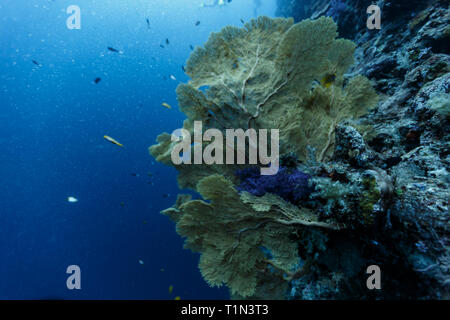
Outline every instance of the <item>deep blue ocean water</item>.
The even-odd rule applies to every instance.
[[[274,16],[275,1],[266,0],[256,9],[256,0],[234,0],[225,6],[212,8],[200,7],[201,0],[136,0],[130,1],[96,0],[1,0],[0,5],[0,258],[0,299],[172,299],[176,296],[186,299],[228,299],[228,290],[208,287],[197,268],[198,255],[182,248],[183,240],[175,233],[175,224],[158,212],[174,204],[178,190],[175,170],[155,162],[147,152],[158,134],[181,127],[184,117],[177,107],[175,89],[179,82],[189,80],[181,68],[191,52],[190,46],[202,45],[212,31],[218,31],[225,25],[242,26],[240,19],[248,20],[256,14]],[[68,290],[66,286],[66,267],[77,264],[81,269],[81,290]],[[66,26],[66,7],[77,4],[81,10],[81,30],[69,30]],[[107,134],[123,144],[123,149],[102,138]],[[108,45],[124,52],[119,54],[107,50]],[[161,107],[162,101],[174,106],[171,110]],[[75,203],[67,202],[69,195],[80,200]],[[103,79],[97,84],[92,83],[97,76]]]

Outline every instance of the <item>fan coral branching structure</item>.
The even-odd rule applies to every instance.
[[[186,73],[192,78],[188,83],[179,85],[176,92],[181,110],[187,117],[182,127],[192,134],[194,121],[202,121],[204,129],[214,128],[223,131],[229,128],[280,129],[280,155],[291,153],[300,161],[306,160],[309,147],[316,149],[319,161],[327,161],[333,155],[335,128],[341,120],[360,117],[373,107],[377,99],[368,79],[362,76],[347,79],[344,74],[353,62],[354,42],[337,38],[336,25],[331,18],[309,19],[295,25],[292,19],[260,17],[249,22],[242,28],[228,26],[217,33],[213,33],[203,47],[196,48],[186,63]],[[163,212],[177,223],[177,232],[186,239],[186,247],[201,253],[199,270],[210,285],[227,285],[233,294],[243,297],[258,296],[263,286],[276,281],[283,283],[301,275],[309,264],[298,257],[298,243],[292,239],[306,228],[338,230],[343,227],[331,219],[319,221],[316,213],[302,205],[302,199],[309,197],[308,175],[296,170],[288,172],[284,167],[277,176],[266,178],[276,185],[263,187],[264,181],[252,176],[251,169],[245,169],[247,179],[241,179],[243,166],[231,165],[172,165],[170,155],[175,144],[167,132],[157,138],[158,143],[150,148],[150,153],[159,161],[175,167],[179,171],[178,181],[181,188],[190,188],[199,192],[208,202],[181,197],[176,205]]]

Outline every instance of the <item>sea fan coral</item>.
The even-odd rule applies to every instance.
[[[311,145],[319,151],[319,160],[326,160],[333,153],[334,127],[343,119],[356,118],[366,113],[376,102],[376,95],[368,80],[362,76],[353,77],[344,85],[344,73],[353,62],[354,43],[348,40],[337,39],[336,25],[331,18],[322,18],[313,21],[307,20],[294,25],[292,19],[271,19],[264,16],[247,23],[244,28],[226,27],[221,32],[212,34],[204,47],[197,47],[190,57],[186,65],[186,72],[192,79],[186,84],[180,84],[176,90],[181,110],[188,116],[184,123],[184,128],[192,132],[194,121],[202,121],[205,130],[209,128],[225,129],[230,128],[280,129],[281,153],[294,152],[300,160],[305,160],[307,156],[306,146]],[[155,146],[150,149],[152,155],[159,157],[163,154],[169,154],[173,144],[168,143],[165,147]],[[316,83],[331,73],[333,81],[324,87]],[[188,168],[180,168],[181,176]],[[200,88],[208,88],[204,93]],[[209,170],[203,166],[202,170]]]
[[[290,159],[306,160],[310,148],[318,149],[318,161],[327,161],[333,153],[335,127],[343,119],[360,117],[376,103],[376,95],[367,78],[359,76],[344,80],[344,74],[353,62],[354,42],[337,38],[336,25],[331,18],[324,17],[295,24],[292,19],[260,17],[245,24],[244,28],[226,27],[218,33],[213,33],[203,47],[197,47],[188,60],[185,69],[191,80],[176,87],[180,110],[188,116],[182,127],[193,136],[194,121],[201,121],[204,129],[217,129],[223,132],[228,128],[279,129],[281,157],[290,153]],[[295,161],[291,161],[291,168],[282,167],[278,175],[258,178],[252,170],[236,171],[243,168],[236,165],[196,165],[171,163],[170,156],[175,143],[166,132],[157,138],[158,144],[150,147],[150,153],[159,161],[173,166],[179,171],[178,180],[180,187],[195,189],[208,201],[181,199],[177,205],[164,211],[177,223],[177,232],[186,239],[186,247],[201,253],[199,268],[210,285],[226,284],[234,294],[246,297],[256,293],[261,280],[270,275],[264,271],[270,265],[282,274],[302,274],[292,269],[298,264],[297,243],[290,238],[300,229],[311,228],[338,229],[342,227],[330,218],[319,222],[317,214],[299,205],[311,192],[308,182],[309,176],[295,168]],[[273,259],[267,258],[260,248],[268,249]]]
[[[197,188],[203,198],[210,201],[195,200],[189,201],[184,197],[180,197],[175,206],[162,211],[177,223],[177,231],[181,236],[186,237],[185,247],[201,253],[199,268],[203,276],[211,286],[219,286],[224,283],[229,286],[233,294],[239,294],[245,297],[253,295],[257,287],[259,270],[264,270],[268,263],[277,270],[274,274],[265,274],[265,277],[275,277],[294,273],[299,258],[297,252],[297,244],[289,238],[298,227],[313,227],[329,229],[340,229],[339,225],[333,222],[320,222],[314,214],[308,209],[301,209],[273,194],[268,193],[260,198],[244,191],[240,195],[233,185],[231,181],[219,175],[212,175],[203,179],[198,183]],[[266,257],[269,251],[270,258]]]

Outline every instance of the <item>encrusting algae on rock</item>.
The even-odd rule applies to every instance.
[[[201,121],[205,129],[214,128],[223,131],[228,128],[280,129],[280,158],[289,154],[295,167],[298,160],[308,161],[308,149],[317,149],[318,162],[326,162],[332,158],[335,142],[335,128],[342,120],[358,118],[368,112],[377,103],[377,96],[368,79],[362,76],[346,77],[345,72],[353,64],[354,42],[337,38],[336,25],[331,18],[307,19],[295,25],[292,19],[260,17],[245,24],[243,28],[227,26],[217,33],[213,33],[203,47],[197,47],[188,59],[185,69],[191,80],[178,86],[176,90],[180,109],[187,117],[182,126],[193,135],[194,121]],[[150,154],[158,161],[175,167],[179,171],[178,180],[179,188],[190,188],[198,192],[206,200],[192,200],[188,195],[179,196],[176,205],[162,212],[176,222],[178,234],[186,238],[185,247],[201,254],[199,268],[206,281],[213,286],[227,285],[234,297],[279,298],[289,283],[311,269],[311,258],[300,255],[298,236],[308,234],[308,230],[340,231],[346,227],[332,218],[320,219],[315,207],[308,204],[302,195],[292,203],[289,198],[267,192],[263,195],[255,195],[238,186],[243,177],[236,173],[246,167],[242,165],[196,165],[186,164],[174,165],[171,161],[171,152],[175,144],[167,132],[157,137],[157,144],[150,147]],[[281,174],[302,177],[303,173],[292,169],[282,169]],[[265,288],[271,283],[279,283],[280,290],[271,295]]]

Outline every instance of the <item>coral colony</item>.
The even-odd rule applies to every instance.
[[[449,153],[438,140],[448,136],[448,56],[431,52],[445,52],[444,40],[439,40],[440,33],[448,35],[448,11],[431,6],[410,22],[405,38],[411,45],[409,57],[395,55],[389,51],[394,42],[400,48],[397,37],[386,37],[383,30],[368,30],[356,15],[349,15],[361,1],[304,1],[304,14],[309,17],[323,2],[322,14],[328,11],[340,21],[339,34],[350,35],[356,42],[338,37],[336,24],[330,16],[294,23],[293,19],[260,17],[248,22],[241,28],[229,26],[211,35],[206,43],[193,51],[185,66],[189,81],[178,85],[176,90],[180,109],[187,116],[178,134],[161,133],[149,151],[156,160],[177,169],[179,188],[195,190],[202,198],[193,200],[191,195],[179,194],[175,205],[161,212],[175,222],[177,233],[185,239],[185,247],[200,254],[199,269],[206,282],[212,286],[228,286],[232,298],[269,299],[391,298],[428,297],[443,298],[448,287],[448,245],[444,240],[448,234],[448,173],[445,169]],[[369,290],[364,279],[368,266],[379,265],[383,273],[383,290]],[[261,155],[256,134],[268,129],[277,134]],[[241,130],[241,140],[250,140],[248,148],[236,146],[234,139],[223,139],[229,129]],[[261,170],[276,160],[268,155],[268,149],[277,151],[276,171],[264,176]],[[390,9],[409,8],[407,1],[389,2],[384,11],[387,16]],[[418,28],[428,37],[413,37],[410,31]],[[207,134],[196,138],[198,121]],[[354,25],[363,25],[361,37],[355,36]],[[424,17],[434,17],[434,24],[425,23]],[[278,1],[286,4],[286,13],[294,1]],[[406,24],[400,19],[394,32]],[[383,47],[375,51],[371,47],[382,43]],[[220,162],[229,151],[229,161]],[[191,141],[194,149],[194,162],[191,156]],[[195,162],[195,147],[200,151]]]
[[[190,82],[178,85],[177,92],[180,107],[187,117],[183,127],[185,135],[194,135],[194,123],[200,120],[204,128],[224,131],[228,128],[278,129],[280,137],[280,156],[292,151],[298,160],[305,161],[308,157],[307,145],[316,149],[319,162],[330,159],[334,150],[335,127],[342,120],[361,116],[376,104],[377,96],[366,77],[356,75],[344,83],[344,73],[353,62],[354,42],[337,38],[336,25],[331,18],[321,18],[314,21],[308,20],[294,24],[292,19],[260,17],[246,24],[244,28],[226,27],[219,33],[213,33],[203,48],[197,47],[186,63],[186,72],[191,78]],[[302,205],[302,200],[307,199],[313,188],[308,182],[309,175],[296,169],[281,168],[277,174],[257,177],[258,168],[244,168],[250,163],[229,165],[173,163],[171,157],[173,148],[180,147],[180,142],[172,140],[171,134],[164,133],[157,138],[158,144],[150,147],[150,153],[160,162],[174,166],[179,172],[178,181],[181,188],[190,188],[200,193],[204,200],[191,200],[187,195],[180,195],[175,206],[163,212],[177,223],[177,232],[186,239],[186,247],[201,253],[199,267],[204,278],[212,286],[227,285],[234,296],[249,297],[263,294],[265,284],[269,280],[277,284],[277,295],[286,289],[289,281],[297,278],[309,258],[299,256],[298,242],[292,240],[292,235],[309,229],[328,230],[340,230],[346,227],[333,216],[321,221],[314,209]],[[328,79],[324,85],[315,80]],[[207,87],[206,93],[200,89]],[[266,272],[268,265],[272,271]]]

